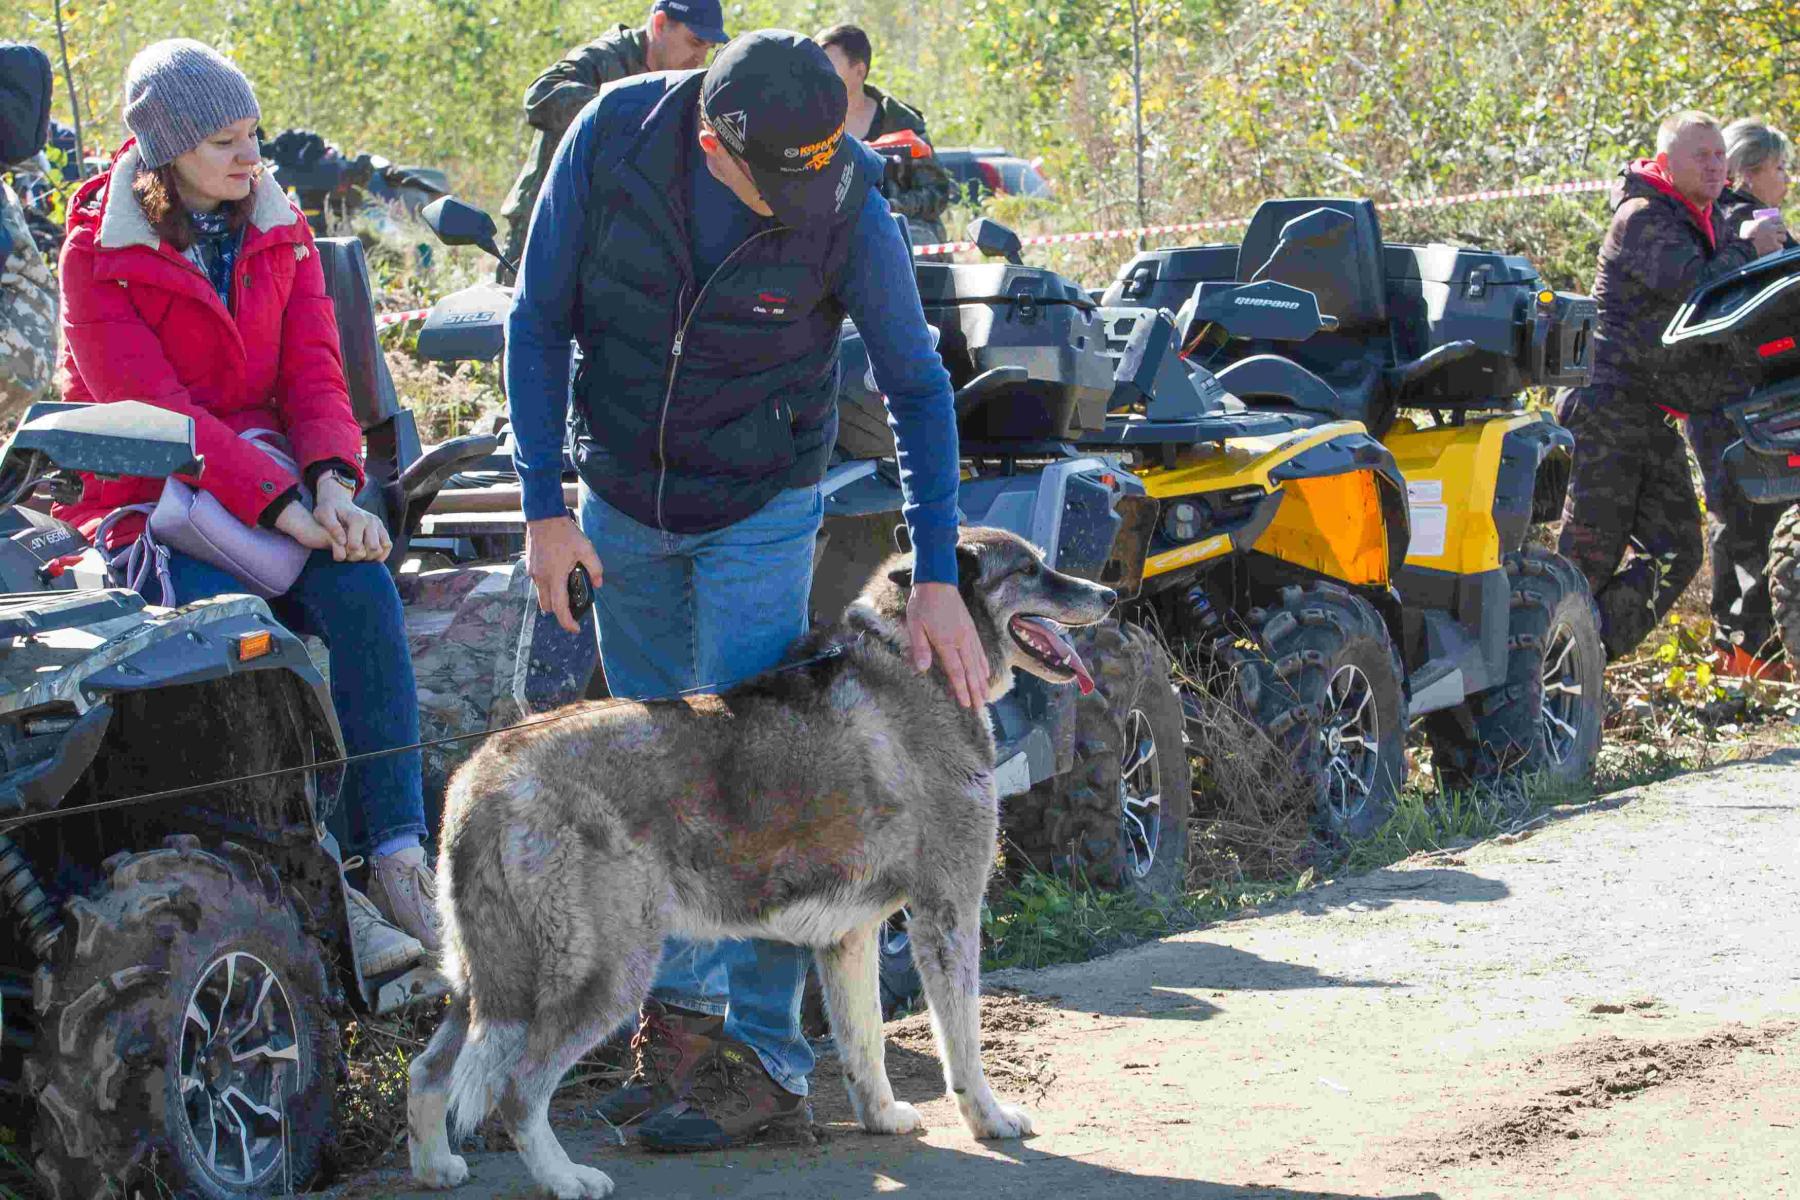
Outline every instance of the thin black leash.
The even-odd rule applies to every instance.
[[[149,803],[306,772],[324,770],[418,750],[459,743],[551,724],[598,709],[643,702],[620,697],[572,705],[542,717],[501,727],[448,736],[315,762],[280,768],[221,780],[28,814],[0,822],[0,837],[24,826],[46,820]],[[839,644],[806,659],[781,665],[743,682],[805,668],[840,656],[863,635],[859,634],[849,643]],[[716,694],[716,685],[698,685],[658,699],[678,699],[693,695]]]

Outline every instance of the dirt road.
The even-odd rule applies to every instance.
[[[893,1193],[992,1200],[1064,1200],[1068,1197],[1583,1197],[1800,1197],[1800,754],[1787,752],[1623,794],[1523,837],[1333,883],[1269,912],[1085,964],[991,978],[1018,991],[986,1001],[987,1058],[1003,1096],[1031,1103],[1041,1135],[1023,1143],[973,1143],[947,1103],[921,1018],[890,1025],[889,1064],[901,1098],[918,1103],[931,1128],[920,1137],[882,1140],[853,1131],[833,1064],[815,1076],[821,1144],[669,1159],[604,1147],[600,1130],[571,1125],[560,1130],[573,1156],[609,1171],[622,1198],[694,1196],[837,1198]],[[469,1198],[530,1194],[516,1155],[473,1155]],[[393,1171],[358,1182],[359,1196],[402,1192],[405,1176]]]

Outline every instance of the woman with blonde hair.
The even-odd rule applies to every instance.
[[[1731,482],[1724,463],[1724,452],[1740,436],[1723,410],[1736,396],[1706,410],[1688,415],[1686,433],[1701,468],[1712,576],[1712,608],[1720,668],[1725,674],[1787,679],[1789,672],[1774,623],[1766,573],[1770,541],[1783,507],[1753,504]],[[1737,234],[1761,215],[1778,216],[1789,187],[1790,142],[1782,132],[1759,120],[1739,119],[1725,126],[1728,184],[1717,202],[1727,230]],[[1791,234],[1783,232],[1783,249],[1792,250],[1796,244]]]

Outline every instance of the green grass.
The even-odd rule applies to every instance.
[[[1153,939],[1192,929],[1293,896],[1332,876],[1364,873],[1400,862],[1416,853],[1466,846],[1517,828],[1559,806],[1591,800],[1597,787],[1554,785],[1544,779],[1526,779],[1507,791],[1476,791],[1443,795],[1418,786],[1404,790],[1391,817],[1375,833],[1335,853],[1319,868],[1309,867],[1284,879],[1211,885],[1164,904],[1154,904],[1127,893],[1096,891],[1084,882],[1030,871],[992,900],[983,916],[984,969],[1034,968],[1089,959]],[[1669,777],[1696,766],[1689,758],[1671,751],[1633,747],[1644,753],[1615,756],[1598,778],[1598,791],[1609,791]]]
[[[1289,879],[1269,882],[1247,882],[1205,888],[1160,905],[1127,893],[1099,891],[1083,882],[1030,870],[989,903],[983,915],[984,971],[1015,967],[1032,968],[1086,960],[1150,940],[1180,932],[1296,894],[1314,883],[1315,873],[1310,869]]]

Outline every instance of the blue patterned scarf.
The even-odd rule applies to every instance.
[[[195,232],[195,239],[186,254],[207,276],[222,302],[229,310],[233,267],[242,239],[242,230],[234,231],[230,228],[228,215],[223,211],[188,213]]]

